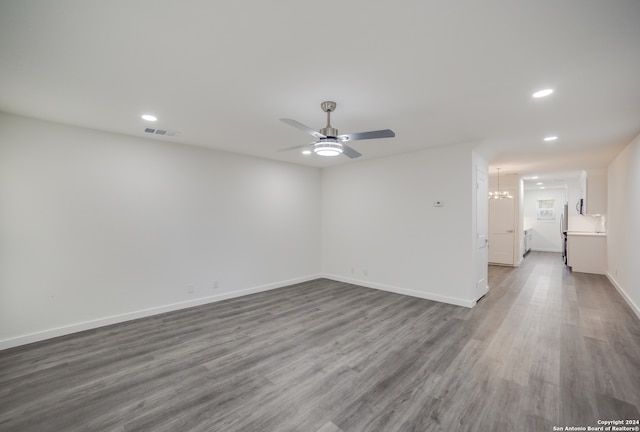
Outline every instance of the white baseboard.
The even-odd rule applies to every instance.
[[[361,286],[404,295],[430,300],[471,308],[476,305],[476,301],[444,296],[436,294],[419,291],[366,281],[362,280],[347,278],[332,274],[323,274],[322,277],[332,280]]]
[[[562,249],[555,249],[537,248],[531,248],[531,251],[543,252],[562,253]]]
[[[631,308],[640,320],[640,308],[628,295],[611,274],[607,271],[606,275],[609,280],[616,289]]]
[[[169,312],[193,307],[274,289],[309,281],[323,277],[324,276],[317,274],[278,282],[219,294],[187,301],[164,305],[160,306],[92,320],[32,333],[2,340],[0,340],[0,351],[14,347],[96,328]]]

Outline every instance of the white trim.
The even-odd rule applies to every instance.
[[[562,249],[553,249],[537,248],[533,248],[533,246],[530,250],[530,251],[545,252],[561,253],[562,251]]]
[[[519,267],[522,262],[523,262],[524,258],[522,256],[517,264],[496,263],[489,261],[487,265],[492,266],[509,267],[514,268]]]
[[[489,290],[489,286],[487,285],[485,285],[483,292],[480,294],[474,303],[474,305],[480,299],[488,294]]]
[[[61,336],[146,317],[216,302],[228,299],[270,290],[317,279],[324,276],[318,275],[311,275],[304,277],[243,289],[171,304],[130,312],[123,314],[105,317],[55,328],[2,340],[0,340],[0,351],[11,348]]]
[[[341,276],[330,274],[323,274],[323,277],[332,280],[380,290],[419,298],[471,308],[475,306],[476,301],[444,296],[415,290],[380,284],[362,280],[346,278]]]
[[[607,271],[606,275],[609,280],[616,289],[631,308],[638,318],[640,319],[640,307],[634,303],[634,302],[627,294],[622,288],[611,274]]]

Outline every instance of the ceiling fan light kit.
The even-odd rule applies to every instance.
[[[321,156],[335,156],[339,155],[343,153],[343,145],[335,140],[328,138],[313,144],[314,148],[313,147],[313,152]]]
[[[343,154],[350,158],[356,158],[361,156],[361,154],[346,144],[345,141],[350,141],[394,137],[395,133],[390,129],[357,133],[339,135],[337,130],[330,125],[330,114],[336,109],[337,103],[329,100],[321,103],[322,110],[327,113],[327,125],[318,131],[312,129],[294,120],[283,118],[281,121],[305,132],[319,140],[312,143],[279,150],[284,151],[312,146],[315,154],[322,156],[336,156]]]

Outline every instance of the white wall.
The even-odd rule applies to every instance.
[[[438,148],[376,160],[366,161],[325,169],[322,176],[323,212],[323,270],[329,277],[371,287],[467,306],[474,305],[474,269],[473,246],[474,240],[473,197],[475,186],[472,153],[473,145],[466,144]],[[433,207],[436,200],[444,201],[444,207]]]
[[[0,349],[87,328],[279,286],[316,277],[320,271],[320,170],[169,143],[63,126],[0,113]],[[193,285],[193,293],[188,293],[188,285]]]
[[[632,306],[640,318],[640,266],[638,265],[640,237],[640,135],[624,149],[608,167],[607,247],[608,253],[608,277],[616,287]]]
[[[562,252],[561,224],[562,220],[563,206],[566,201],[566,194],[564,189],[524,190],[524,227],[533,229],[531,250],[550,252]],[[555,213],[556,217],[555,221],[537,221],[537,201],[551,199],[555,200]]]

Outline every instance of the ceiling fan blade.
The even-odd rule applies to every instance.
[[[389,129],[373,131],[339,135],[337,138],[340,140],[345,141],[362,140],[371,139],[384,138],[395,137],[395,133]]]
[[[284,118],[279,120],[287,124],[305,132],[319,139],[322,138],[326,138],[326,136],[300,123],[292,119],[288,119]]]
[[[363,155],[349,146],[343,143],[342,144],[343,150],[343,154],[347,156],[352,159],[362,156]]]
[[[286,148],[280,149],[279,148],[278,152],[283,152],[298,149],[306,147],[310,147],[313,146],[314,143],[310,143],[308,144],[298,145]]]

